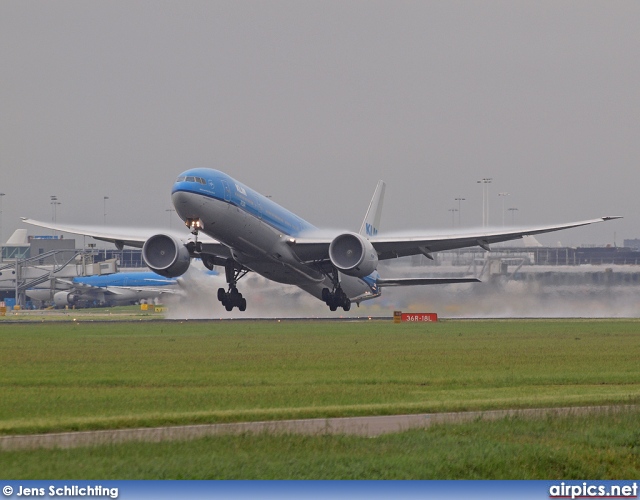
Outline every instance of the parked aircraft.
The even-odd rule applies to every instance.
[[[83,303],[94,305],[107,305],[111,306],[132,304],[141,300],[153,300],[165,294],[172,294],[179,290],[177,278],[166,278],[153,272],[122,272],[108,275],[83,276],[70,279],[56,279],[56,291],[52,293],[49,288],[34,288],[26,291],[26,295],[34,300],[47,301],[51,300],[56,307],[74,306]]]
[[[397,286],[476,282],[476,278],[424,278],[382,279],[377,270],[379,260],[422,254],[430,258],[437,251],[475,246],[490,250],[489,244],[615,219],[620,217],[605,217],[577,222],[524,229],[490,230],[433,236],[385,236],[378,233],[385,187],[381,180],[378,184],[359,232],[322,231],[276,203],[222,172],[210,169],[190,169],[179,175],[172,189],[172,201],[177,212],[194,236],[187,240],[172,234],[139,230],[123,232],[100,227],[82,228],[23,219],[27,223],[60,231],[86,235],[100,240],[112,242],[121,249],[124,245],[141,247],[146,264],[155,272],[168,278],[180,276],[189,268],[191,258],[199,257],[210,270],[215,265],[224,266],[228,289],[218,289],[218,299],[229,312],[236,306],[243,312],[248,305],[238,289],[238,280],[252,271],[277,282],[295,285],[326,303],[333,312],[339,307],[348,312],[352,304],[380,296],[382,287]],[[201,233],[213,239],[201,237]]]

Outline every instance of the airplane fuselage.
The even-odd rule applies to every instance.
[[[273,281],[297,286],[321,300],[323,288],[332,289],[332,279],[320,267],[300,261],[291,249],[291,239],[319,231],[316,227],[262,195],[224,173],[210,169],[193,169],[180,174],[172,190],[172,200],[177,213],[183,221],[200,220],[202,232],[228,247],[234,260],[243,266]],[[377,271],[369,276],[360,278],[340,274],[340,286],[351,300],[357,302],[379,296],[380,292],[376,284]]]

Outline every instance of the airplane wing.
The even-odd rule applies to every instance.
[[[144,286],[146,287],[124,286],[95,287],[88,285],[80,285],[76,284],[75,289],[76,290],[84,295],[90,296],[94,296],[99,293],[105,296],[116,296],[123,295],[127,292],[146,293],[157,295],[172,294],[183,294],[182,290],[176,288]]]
[[[57,282],[67,285],[72,289],[78,292],[89,295],[100,293],[107,295],[117,295],[122,294],[123,291],[148,292],[159,294],[169,293],[167,294],[181,293],[177,288],[171,288],[167,286],[132,286],[120,285],[98,286],[90,284],[77,282],[60,278],[56,278]]]
[[[375,236],[368,239],[378,254],[379,261],[400,257],[422,254],[428,257],[434,252],[477,246],[490,250],[491,244],[523,238],[525,236],[547,233],[622,218],[618,216],[612,216],[569,223],[536,227],[491,231],[472,231],[447,235],[397,236]],[[306,262],[321,262],[329,259],[328,250],[332,238],[311,238],[292,238],[290,244],[293,250],[300,259]]]
[[[477,246],[489,251],[491,244],[514,240],[527,236],[557,231],[591,224],[621,218],[622,217],[605,217],[577,222],[523,229],[515,229],[504,231],[490,231],[428,238],[414,237],[397,238],[389,237],[377,237],[370,240],[377,252],[380,260],[420,254],[428,256],[433,252]]]
[[[103,289],[105,295],[122,295],[126,291],[130,291],[140,293],[151,293],[159,295],[168,294],[181,294],[184,292],[179,289],[163,287],[141,287],[124,286],[120,287],[107,287]]]
[[[482,282],[476,278],[410,278],[388,279],[381,279],[379,277],[376,283],[379,287],[400,286],[432,285],[447,284],[471,283]]]
[[[22,221],[27,224],[33,225],[56,231],[88,236],[97,240],[114,243],[118,249],[128,246],[138,248],[142,248],[146,240],[150,237],[160,233],[170,235],[186,243],[191,240],[190,236],[180,232],[174,231],[167,231],[149,228],[122,228],[86,226],[74,226],[62,224],[43,222],[22,217]],[[219,242],[211,238],[201,236],[199,240],[202,244],[202,253],[211,255],[216,264],[224,265],[224,260],[231,256],[230,250]]]
[[[44,222],[26,218],[21,218],[24,223],[62,232],[87,236],[99,240],[113,243],[120,248],[122,246],[129,246],[138,248],[142,248],[145,241],[151,236],[161,231],[155,231],[151,229],[143,229],[139,230],[130,228],[119,228],[83,226],[73,226],[62,224]]]

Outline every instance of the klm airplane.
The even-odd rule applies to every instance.
[[[56,278],[56,291],[52,294],[50,287],[29,289],[25,292],[31,299],[46,301],[51,300],[56,307],[74,306],[80,303],[85,302],[111,306],[132,304],[143,299],[154,299],[166,294],[173,294],[180,290],[178,279],[164,277],[152,272],[120,272],[107,275],[82,276],[69,279]]]
[[[141,248],[144,260],[151,270],[167,278],[178,277],[187,271],[192,258],[200,258],[206,267],[223,266],[228,287],[218,289],[218,299],[229,312],[236,306],[240,311],[246,310],[247,302],[238,289],[238,282],[249,272],[255,272],[273,281],[297,286],[326,303],[332,311],[341,308],[348,312],[352,304],[380,296],[382,287],[477,282],[475,278],[423,278],[383,279],[377,271],[378,261],[420,254],[432,259],[433,252],[476,246],[489,250],[490,244],[518,239],[523,237],[611,220],[620,217],[606,217],[578,222],[516,230],[485,230],[474,233],[450,234],[438,236],[383,236],[379,231],[385,184],[379,181],[359,232],[335,232],[329,235],[276,203],[222,172],[210,169],[191,169],[179,175],[172,189],[172,201],[177,213],[192,233],[193,238],[186,239],[165,232],[155,234],[137,230],[128,234],[100,228],[73,227],[23,219],[26,223],[65,232],[86,235],[102,241],[113,242],[120,249],[126,245]]]

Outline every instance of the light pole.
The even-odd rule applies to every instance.
[[[508,209],[512,214],[512,224],[515,225],[515,212],[518,211],[518,208],[513,207]]]
[[[61,204],[58,200],[57,196],[51,194],[50,199],[50,203],[52,206],[52,220],[55,224],[57,217],[57,206]],[[52,234],[54,236],[56,235],[56,231],[54,230],[53,229]]]
[[[466,201],[466,199],[461,197],[458,197],[454,200],[458,202],[458,211],[459,227],[461,227],[461,203],[462,201]]]
[[[104,196],[103,199],[103,224],[106,225],[106,218],[107,214],[106,207],[106,203],[109,198],[108,196]]]
[[[169,224],[170,230],[172,227],[172,212],[175,212],[175,209],[166,209],[165,211],[169,213]]]
[[[50,197],[50,203],[52,206],[52,221],[55,223],[57,219],[57,206],[62,204],[58,200],[57,196],[53,195],[51,196]]]
[[[5,193],[0,193],[0,244],[1,246],[4,242],[4,240],[2,236],[2,202],[3,198],[5,195]]]
[[[455,227],[455,212],[458,212],[458,209],[454,208],[449,209],[447,210],[452,213],[452,227]]]
[[[485,178],[481,179],[476,182],[483,185],[483,227],[488,226],[489,220],[489,205],[488,188],[488,184],[492,183],[492,178]]]
[[[497,195],[502,198],[502,225],[504,228],[505,224],[505,200],[506,196],[509,196],[510,194],[506,192],[502,192]]]

